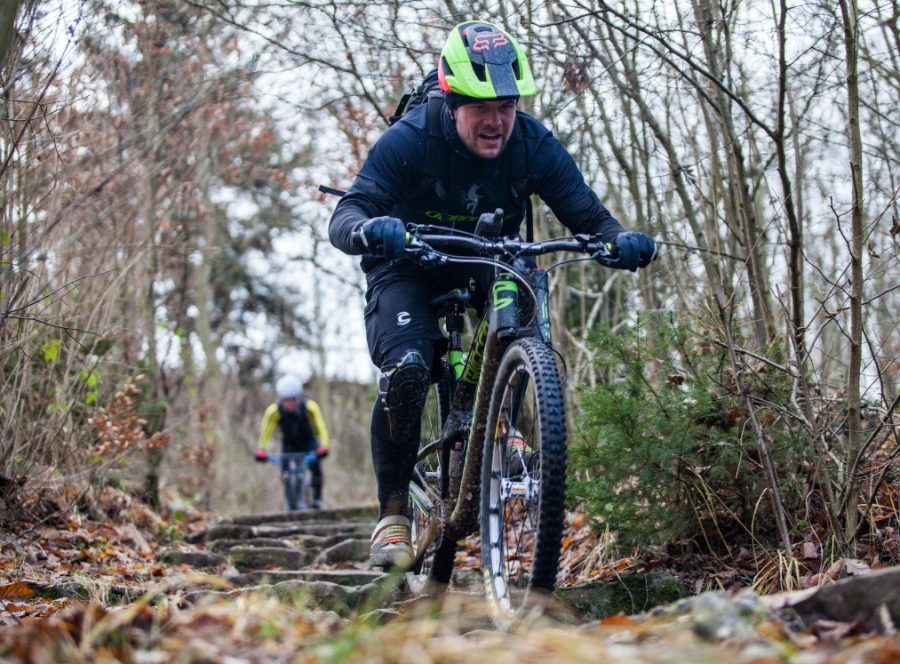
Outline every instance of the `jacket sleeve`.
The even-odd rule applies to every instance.
[[[360,171],[347,194],[338,202],[329,222],[329,239],[336,248],[348,254],[358,255],[363,253],[363,248],[353,245],[352,233],[369,219],[390,214],[396,204],[410,188],[419,176],[425,156],[424,121],[424,113],[417,113],[414,118],[406,118],[389,129],[382,135],[371,149]]]
[[[318,446],[328,448],[329,444],[329,436],[320,407],[314,400],[307,400],[306,405],[307,415],[309,419],[312,430],[318,439]]]
[[[268,406],[264,413],[261,423],[258,443],[258,447],[267,450],[272,434],[280,420],[280,415],[277,404],[273,403]]]
[[[535,192],[551,209],[560,222],[573,232],[599,235],[604,242],[610,242],[620,233],[626,230],[603,204],[587,184],[582,174],[571,155],[554,135],[547,130],[539,141],[529,169],[535,179]]]

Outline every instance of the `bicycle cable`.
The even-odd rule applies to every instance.
[[[485,265],[498,268],[508,272],[525,287],[532,301],[536,302],[537,298],[534,290],[526,278],[510,265],[501,261],[488,258],[468,257],[464,258],[458,256],[454,256],[432,249],[435,254],[444,258],[451,262],[461,264],[472,264]]]

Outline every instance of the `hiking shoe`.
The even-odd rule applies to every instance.
[[[381,519],[376,526],[371,539],[370,548],[370,566],[385,569],[394,568],[408,568],[413,562],[413,552],[410,535],[411,529],[411,522],[407,517],[399,515],[391,515]]]

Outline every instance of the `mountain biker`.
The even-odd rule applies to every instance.
[[[408,511],[408,489],[416,458],[421,414],[434,365],[444,340],[429,300],[454,288],[469,288],[475,308],[482,309],[493,268],[474,264],[455,264],[426,269],[402,257],[407,238],[404,223],[430,223],[472,231],[481,213],[504,209],[502,236],[518,235],[530,194],[537,194],[571,232],[593,235],[616,246],[619,267],[633,271],[646,266],[656,257],[656,242],[646,234],[627,231],[591,191],[570,154],[542,123],[516,108],[519,97],[535,95],[537,90],[524,50],[508,32],[485,21],[467,21],[452,28],[439,56],[438,77],[444,95],[439,131],[430,130],[427,103],[408,112],[376,141],[347,194],[339,201],[328,224],[331,243],[346,254],[359,255],[367,280],[365,322],[370,356],[381,371],[371,422],[371,442],[381,516],[370,541],[370,564],[381,567],[409,565],[412,557]],[[439,180],[423,182],[429,142],[438,133],[446,163]],[[510,181],[515,165],[508,163],[514,147],[525,156],[527,179],[524,185]]]
[[[277,380],[276,387],[277,401],[266,408],[261,422],[258,446],[254,454],[256,461],[263,462],[268,460],[267,448],[276,426],[280,429],[282,440],[282,452],[288,454],[310,452],[315,451],[315,459],[308,464],[312,474],[313,508],[319,509],[322,505],[323,475],[320,460],[329,454],[329,437],[320,408],[316,402],[304,396],[302,382],[295,375],[284,375]],[[281,465],[283,474],[287,471],[288,460],[282,459]],[[286,499],[290,501],[287,486],[285,486]],[[289,511],[294,507],[288,504]]]

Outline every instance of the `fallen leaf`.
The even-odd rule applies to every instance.
[[[12,583],[0,586],[0,598],[7,599],[17,599],[21,600],[26,599],[30,599],[35,596],[32,589],[26,582],[17,581]]]
[[[600,625],[604,626],[619,627],[627,627],[636,626],[638,623],[633,619],[623,614],[616,614],[614,615],[608,616],[600,620]]]
[[[872,572],[871,567],[862,561],[849,559],[844,561],[846,573],[851,576],[861,576],[871,574]]]

